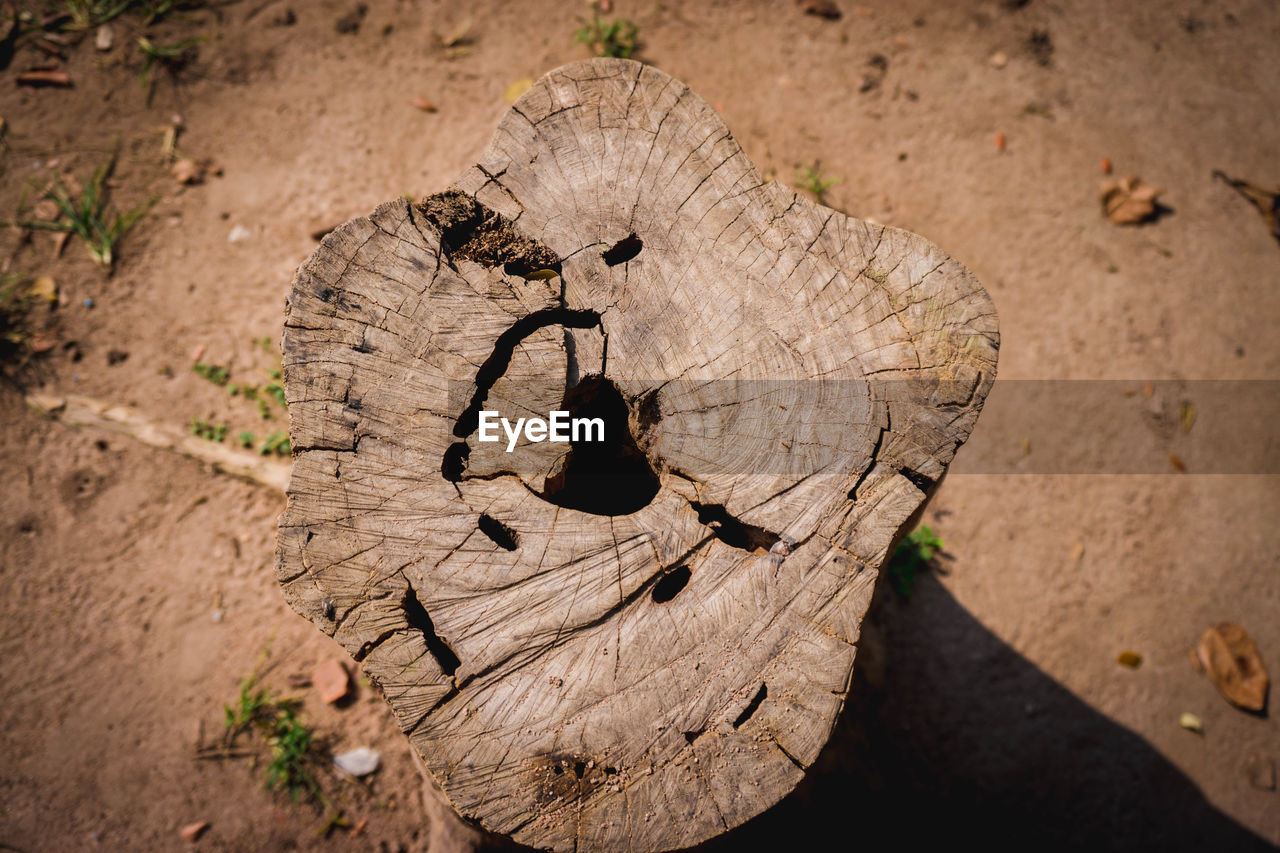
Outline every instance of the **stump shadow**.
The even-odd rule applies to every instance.
[[[827,747],[796,790],[779,804],[734,830],[692,849],[705,853],[762,849],[816,849],[842,837],[861,847],[885,841],[902,850],[969,842],[1043,850],[1271,850],[1273,846],[1210,805],[1196,785],[1141,737],[1095,711],[982,626],[930,573],[918,579],[909,601],[900,600],[880,584],[866,619],[852,691]]]

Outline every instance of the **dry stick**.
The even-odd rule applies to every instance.
[[[104,429],[127,436],[150,446],[175,452],[208,463],[217,471],[281,491],[285,490],[289,482],[291,463],[280,461],[199,438],[174,425],[154,421],[132,407],[86,397],[55,395],[34,394],[26,396],[26,402],[32,409],[70,426],[86,426]]]

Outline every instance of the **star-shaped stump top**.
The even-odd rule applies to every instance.
[[[995,375],[998,319],[986,292],[965,268],[916,234],[847,217],[762,178],[712,108],[677,80],[635,61],[597,59],[565,65],[542,78],[507,111],[482,159],[445,192],[414,203],[398,198],[332,232],[299,270],[290,298],[282,348],[295,462],[279,539],[278,576],[289,603],[361,662],[453,807],[465,818],[530,846],[560,850],[668,850],[708,839],[766,810],[794,787],[825,744],[849,689],[862,617],[889,549],[971,430]],[[604,442],[517,441],[480,442],[481,412],[545,420],[553,409],[604,423]]]

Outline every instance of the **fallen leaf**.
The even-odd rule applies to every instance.
[[[412,102],[414,106],[426,112],[434,113],[438,111],[438,107],[432,102],[420,97],[416,97]]]
[[[995,146],[997,151],[1004,151],[1006,146],[1006,140],[1005,135],[1001,132],[995,133]]]
[[[368,824],[368,818],[362,818],[349,830],[349,835],[352,837],[356,837],[362,834]]]
[[[66,72],[49,70],[33,70],[18,74],[16,80],[17,84],[35,87],[71,87],[73,83],[70,77]]]
[[[1138,668],[1141,664],[1143,660],[1142,656],[1134,651],[1121,651],[1117,658],[1117,662],[1122,665],[1132,669]]]
[[[55,279],[49,276],[38,276],[32,281],[27,290],[28,296],[42,299],[52,304],[56,304],[58,300],[58,289]]]
[[[1280,188],[1273,190],[1265,190],[1245,181],[1231,178],[1219,170],[1214,170],[1213,176],[1234,189],[1251,203],[1263,218],[1275,239],[1280,242]]]
[[[1182,402],[1180,412],[1180,424],[1183,431],[1186,432],[1190,431],[1196,420],[1197,416],[1197,411],[1191,403],[1187,402]]]
[[[841,18],[842,14],[840,10],[832,0],[796,0],[804,13],[830,20],[837,20]]]
[[[1203,721],[1195,714],[1189,712],[1185,712],[1180,715],[1179,722],[1180,726],[1188,730],[1199,734],[1203,734]]]
[[[1085,546],[1079,542],[1073,544],[1071,549],[1070,558],[1072,562],[1079,562],[1082,558],[1085,552]]]
[[[1197,657],[1218,690],[1229,702],[1245,710],[1261,712],[1265,707],[1269,683],[1268,674],[1253,640],[1242,627],[1234,623],[1224,622],[1207,630],[1202,636],[1197,647]]]
[[[1156,218],[1158,210],[1157,200],[1164,190],[1146,184],[1136,177],[1125,177],[1118,180],[1111,180],[1104,183],[1101,188],[1100,197],[1104,213],[1114,223],[1122,225],[1138,224]]]
[[[1185,462],[1177,454],[1169,454],[1168,459],[1169,463],[1179,472],[1185,473],[1187,469]]]
[[[335,703],[348,695],[350,684],[348,672],[339,659],[331,658],[319,664],[313,672],[311,678],[313,686],[322,701],[328,704]]]
[[[1100,171],[1104,174],[1110,175],[1112,171],[1112,164],[1109,158],[1103,157],[1100,162]]]
[[[510,104],[515,102],[522,95],[532,86],[533,82],[532,78],[522,78],[512,83],[505,89],[503,97],[506,102]]]
[[[209,823],[205,821],[200,821],[184,825],[180,830],[180,835],[182,839],[188,842],[196,842],[209,826]]]
[[[559,273],[551,269],[539,269],[523,274],[522,277],[527,280],[548,280],[559,275]]]

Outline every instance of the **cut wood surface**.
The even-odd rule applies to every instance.
[[[414,204],[398,199],[333,231],[297,273],[289,303],[282,350],[295,464],[280,532],[278,575],[290,604],[360,660],[453,807],[466,819],[538,849],[655,851],[693,845],[757,815],[792,790],[825,744],[850,685],[862,618],[887,551],[970,432],[995,375],[997,316],[983,288],[963,266],[917,235],[827,210],[760,176],[712,108],[671,76],[638,62],[600,59],[567,65],[540,79],[504,116],[484,156],[447,191]],[[476,430],[480,410],[544,419],[553,408],[606,421],[605,443],[481,443]]]

